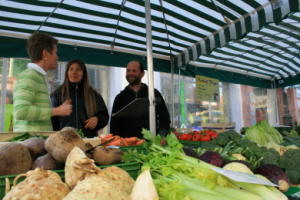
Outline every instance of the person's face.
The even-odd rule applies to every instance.
[[[139,63],[137,62],[131,62],[127,65],[126,74],[126,79],[129,83],[131,85],[137,85],[141,83],[141,80],[144,75],[144,74],[145,73],[140,71]]]
[[[69,67],[68,72],[68,78],[71,83],[78,83],[82,80],[83,76],[83,71],[77,63],[74,63]]]
[[[57,53],[57,47],[55,44],[54,47],[52,51],[51,53],[50,51],[50,53],[46,51],[47,53],[46,52],[46,57],[47,65],[49,70],[56,69],[57,65],[58,58]]]

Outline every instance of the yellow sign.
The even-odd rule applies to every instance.
[[[213,97],[218,93],[219,85],[219,81],[216,79],[206,77],[197,75],[195,78],[196,78],[196,93],[195,91],[196,99],[199,101],[209,101],[213,100]]]

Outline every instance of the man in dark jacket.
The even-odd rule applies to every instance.
[[[128,63],[126,71],[126,80],[130,83],[127,87],[117,95],[114,101],[112,110],[112,114],[116,113],[131,102],[137,98],[143,98],[148,99],[148,86],[140,81],[144,75],[144,69],[143,64],[137,61],[132,61]],[[149,108],[147,113],[146,111],[142,116],[134,117],[134,113],[131,117],[112,117],[110,124],[110,132],[115,135],[119,135],[122,137],[131,137],[135,136],[141,138],[143,137],[141,133],[142,128],[149,129]],[[155,89],[155,94],[156,104],[155,108],[156,110],[156,125],[157,133],[161,134],[165,134],[169,132],[170,126],[170,116],[163,98],[159,91]]]

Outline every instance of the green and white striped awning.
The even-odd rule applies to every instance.
[[[175,60],[175,74],[180,69],[182,74],[192,76],[199,74],[217,78],[222,81],[245,84],[262,87],[276,87],[300,83],[300,56],[299,52],[300,42],[300,0],[176,0],[151,0],[152,30],[152,44],[154,56],[154,65],[156,71],[170,72],[170,60]],[[61,60],[67,60],[77,56],[89,63],[116,66],[123,66],[131,59],[145,58],[146,50],[145,10],[143,0],[40,0],[20,0],[14,1],[0,0],[0,57],[26,57],[25,46],[25,40],[32,32],[37,31],[47,32],[59,39],[61,44],[59,50]]]

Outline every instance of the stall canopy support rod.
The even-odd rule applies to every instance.
[[[149,109],[150,129],[151,133],[155,135],[156,135],[156,123],[155,104],[154,87],[153,68],[153,64],[152,45],[152,36],[151,17],[151,9],[150,0],[145,0],[145,5],[146,25],[146,34],[147,54],[147,60],[148,80],[148,85]]]
[[[0,129],[1,133],[4,129],[5,112],[5,108],[7,92],[7,81],[9,65],[9,61],[7,60],[10,58],[4,58],[3,60],[2,77],[1,97],[0,118]]]
[[[160,0],[160,6],[163,17],[164,25],[165,25],[165,29],[167,37],[169,49],[170,54],[171,74],[171,87],[172,85],[171,94],[171,126],[173,127],[175,126],[174,122],[175,114],[174,95],[174,89],[175,91],[174,82],[174,57],[172,53],[171,42],[171,40],[169,34],[168,28],[167,26],[165,13],[163,7],[163,2],[164,1]]]

